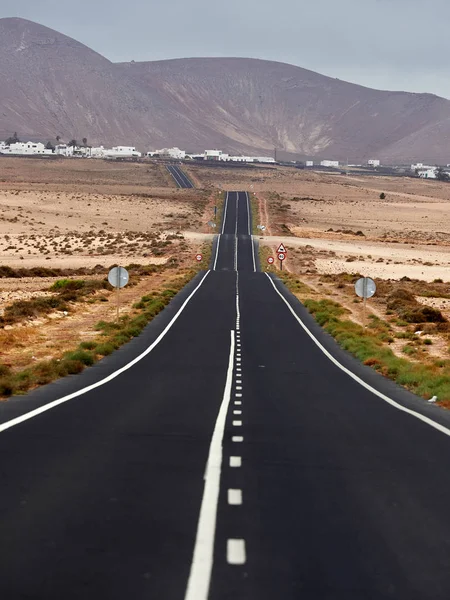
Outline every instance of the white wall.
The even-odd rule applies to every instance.
[[[53,150],[45,148],[44,144],[40,143],[26,142],[28,143],[19,142],[10,145],[9,148],[5,147],[2,151],[2,153],[12,154],[19,155],[36,155],[41,154],[46,155],[53,154]]]

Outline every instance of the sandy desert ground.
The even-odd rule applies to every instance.
[[[205,185],[213,185],[215,174],[222,176],[219,184],[222,189],[248,189],[259,206],[260,222],[268,227],[260,241],[269,244],[274,250],[281,240],[290,250],[285,266],[297,272],[315,271],[321,273],[358,272],[382,278],[400,278],[404,276],[431,281],[439,277],[450,282],[450,183],[408,178],[334,175],[290,168],[218,169],[190,168]],[[385,194],[385,199],[380,199],[381,192]]]

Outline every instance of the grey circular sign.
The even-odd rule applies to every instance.
[[[128,284],[129,280],[129,276],[128,272],[125,268],[118,266],[120,267],[114,267],[109,271],[108,276],[108,280],[110,284],[114,287],[118,288],[122,288]]]
[[[376,290],[376,285],[373,279],[367,277],[363,277],[358,280],[355,284],[355,291],[358,296],[362,298],[371,298],[375,294]]]

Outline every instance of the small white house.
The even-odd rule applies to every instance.
[[[436,179],[437,177],[437,169],[435,168],[429,168],[425,169],[419,169],[418,171],[418,175],[420,178],[429,179]]]
[[[325,160],[321,161],[320,165],[325,167],[338,168],[339,166],[339,161],[329,160]]]
[[[274,158],[272,157],[254,157],[254,162],[269,164],[275,164],[276,162]]]
[[[221,150],[205,150],[204,157],[205,160],[221,160],[222,152]]]
[[[25,143],[21,142],[17,142],[5,147],[1,152],[5,154],[24,155],[49,155],[53,154],[53,150],[45,148],[44,144],[40,143],[28,142]]]
[[[372,159],[368,160],[368,166],[375,167],[379,167],[380,165],[380,160],[376,159]]]
[[[147,154],[148,158],[156,155],[162,158],[168,158],[178,160],[184,160],[186,157],[186,153],[184,150],[180,150],[177,146],[172,148],[166,148],[159,150],[148,152]]]
[[[308,167],[312,167],[314,166],[314,162],[310,160],[308,160],[307,162],[306,160],[305,166]]]
[[[135,147],[122,146],[117,146],[110,149],[104,149],[104,156],[107,158],[131,158],[140,157],[143,155],[137,151]]]

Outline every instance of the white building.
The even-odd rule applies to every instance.
[[[205,150],[204,157],[205,160],[221,160],[222,152],[221,150]]]
[[[184,150],[180,150],[177,146],[173,148],[166,148],[159,150],[148,152],[147,154],[148,158],[156,155],[162,158],[168,158],[178,160],[184,160],[186,157],[186,153]]]
[[[135,147],[122,146],[117,146],[110,149],[104,149],[104,158],[135,158],[143,156],[138,150],[137,152]]]
[[[66,157],[73,156],[73,152],[74,148],[65,144],[59,144],[55,146],[55,154]]]
[[[308,160],[307,162],[306,160],[305,166],[308,167],[312,167],[314,166],[314,162],[310,160]]]
[[[338,168],[339,166],[339,161],[329,160],[322,160],[320,164],[321,166],[328,167]]]
[[[431,167],[433,168],[419,169],[417,173],[420,178],[429,179],[436,179],[437,177],[437,170],[435,167]]]
[[[372,159],[368,160],[368,166],[377,167],[381,166],[380,165],[380,160],[376,159]]]
[[[4,145],[3,149],[0,151],[4,154],[25,155],[49,155],[53,154],[53,150],[45,148],[44,144],[40,143],[27,142],[25,143],[21,142],[17,142],[12,144],[9,146]]]

